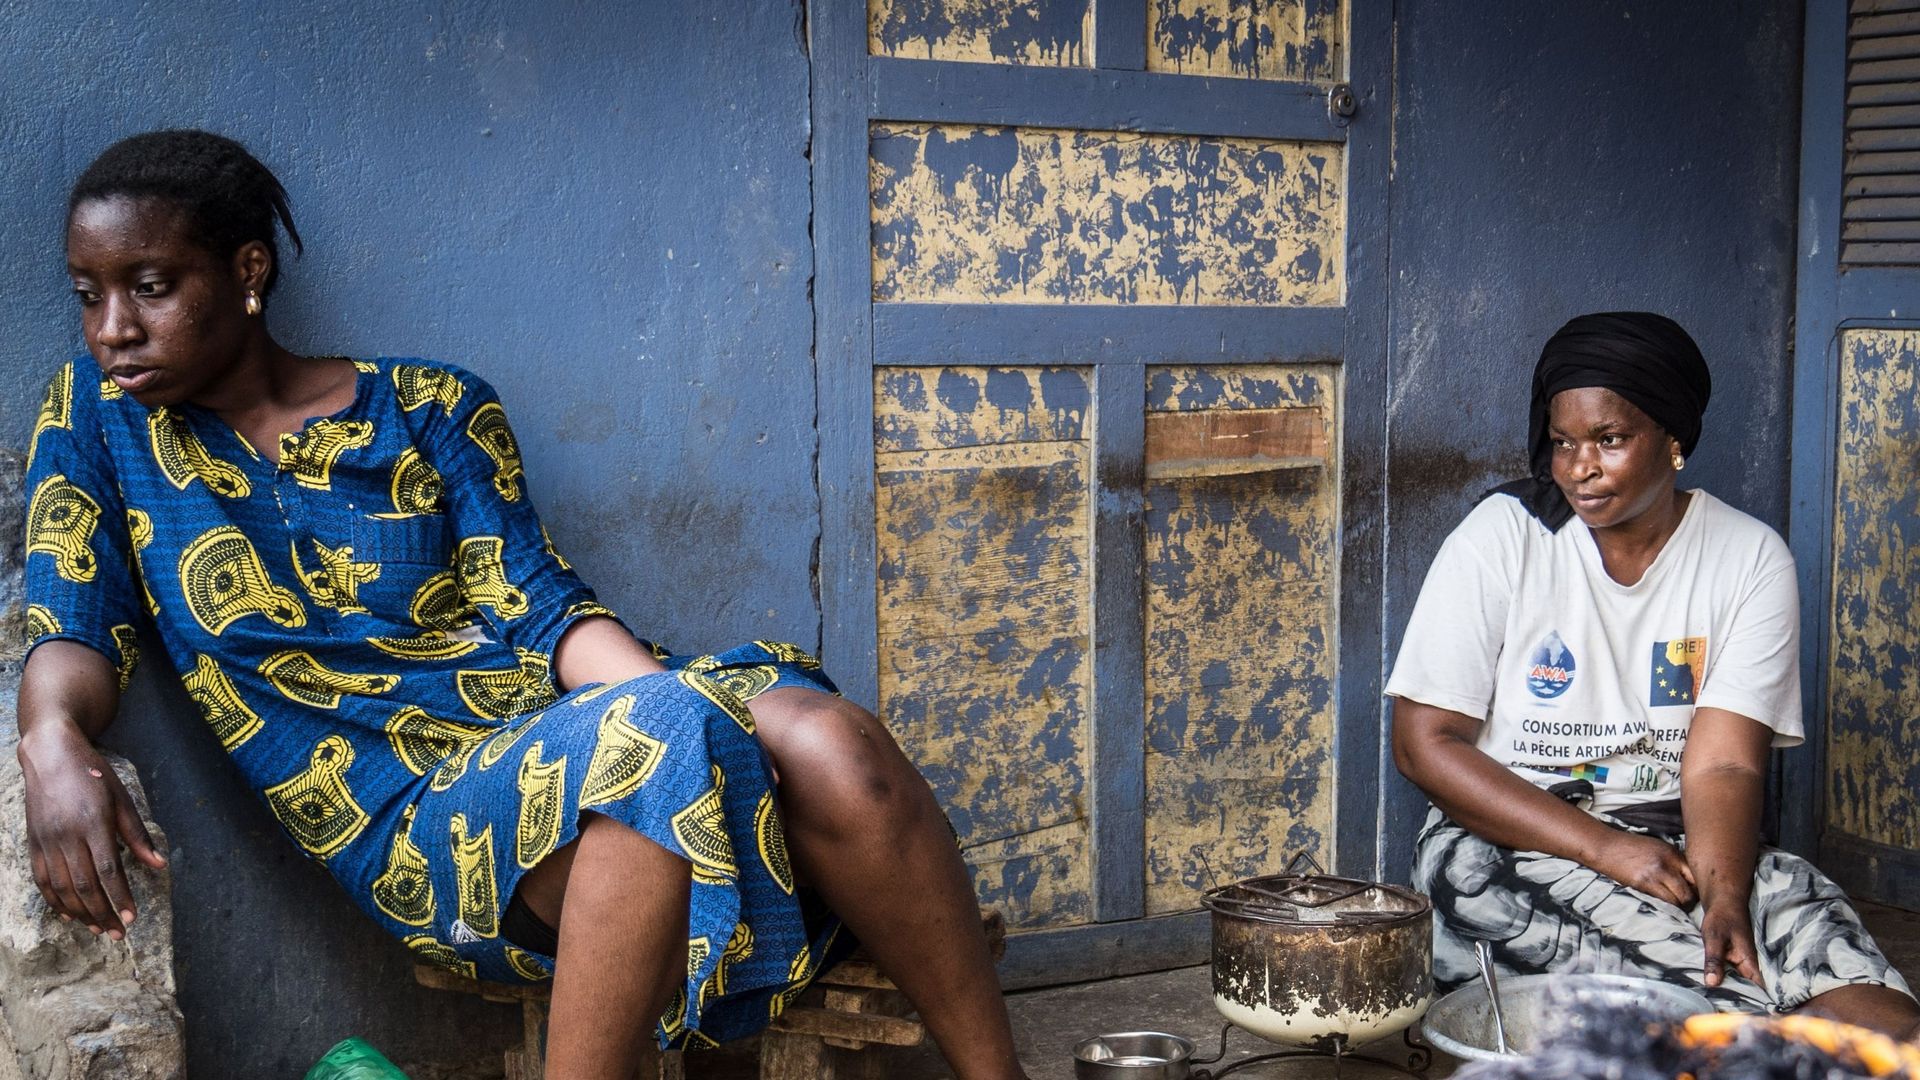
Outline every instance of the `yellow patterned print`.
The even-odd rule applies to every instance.
[[[561,818],[564,807],[566,760],[564,755],[544,764],[539,759],[543,744],[536,739],[529,747],[522,760],[517,780],[522,799],[516,835],[516,861],[525,869],[532,869],[556,847],[561,829]]]
[[[756,810],[755,821],[757,847],[764,866],[777,885],[790,896],[794,893],[795,883],[782,823],[777,811],[773,795],[771,791],[762,795]]]
[[[355,800],[343,776],[354,761],[354,749],[345,737],[333,733],[320,740],[313,749],[308,769],[263,793],[272,811],[301,847],[315,857],[323,860],[338,852],[359,835],[370,819]]]
[[[676,993],[674,998],[661,1018],[660,1025],[662,1034],[670,1041],[678,1036],[684,1028],[688,1003],[686,991],[683,985]]]
[[[197,622],[210,634],[219,635],[228,625],[248,615],[259,614],[284,628],[296,629],[306,625],[306,614],[296,594],[272,582],[254,546],[242,531],[232,526],[219,526],[202,533],[183,550],[178,569],[183,595]]]
[[[625,681],[610,683],[602,683],[578,694],[572,699],[576,702],[586,702],[594,700],[626,685]]]
[[[523,977],[531,981],[541,981],[551,978],[552,974],[535,955],[508,944],[505,949],[506,958],[510,966]]]
[[[36,488],[29,504],[26,552],[52,555],[58,576],[74,583],[87,583],[95,578],[98,566],[90,545],[101,516],[101,509],[95,500],[61,474],[47,476]]]
[[[475,963],[461,960],[456,952],[448,945],[438,942],[429,935],[422,934],[406,936],[402,942],[423,960],[471,979],[477,979],[477,968]]]
[[[371,695],[385,693],[395,688],[401,680],[399,675],[343,672],[328,667],[304,650],[285,650],[269,656],[258,669],[271,685],[289,699],[316,708],[335,709],[344,695]]]
[[[154,535],[153,526],[149,515],[140,509],[128,508],[127,515],[130,539],[136,554],[153,542]]]
[[[409,660],[424,661],[457,658],[473,651],[479,647],[477,643],[452,638],[436,631],[413,637],[374,637],[366,639],[367,644],[387,654]]]
[[[444,493],[444,480],[416,449],[410,446],[400,454],[395,463],[390,486],[391,500],[396,513],[413,515],[439,512]]]
[[[546,553],[553,558],[555,562],[562,570],[571,571],[573,566],[557,552],[551,537],[544,523],[540,527]]]
[[[26,611],[26,624],[25,645],[30,648],[44,638],[62,633],[62,626],[50,609],[38,604],[28,604]]]
[[[520,481],[524,473],[520,452],[503,408],[498,403],[489,402],[476,409],[467,426],[467,434],[495,463],[493,485],[504,501],[515,502],[521,497]]]
[[[395,365],[392,369],[392,378],[395,385],[398,399],[404,411],[412,411],[430,403],[439,403],[450,418],[465,390],[456,376],[444,370],[416,365]]]
[[[601,616],[618,619],[618,617],[612,610],[595,601],[582,601],[570,607],[565,614],[567,618],[577,618],[591,616]]]
[[[28,456],[29,467],[37,454],[38,440],[43,432],[54,429],[71,430],[71,415],[73,376],[73,366],[69,364],[62,367],[48,385],[47,393],[39,410],[30,440]]]
[[[636,727],[627,719],[636,702],[634,695],[624,695],[615,699],[603,714],[599,724],[596,745],[577,801],[582,809],[627,797],[647,782],[666,754],[666,744]]]
[[[714,971],[703,984],[700,991],[701,1008],[703,1012],[713,999],[724,996],[727,992],[727,982],[731,967],[750,957],[754,950],[754,939],[752,929],[744,922],[738,922]]]
[[[488,825],[476,835],[469,836],[465,814],[454,813],[450,821],[451,847],[457,875],[460,925],[454,928],[457,942],[462,928],[476,939],[497,937],[498,896],[492,842],[492,824]]]
[[[711,884],[726,884],[738,877],[730,838],[726,835],[723,796],[726,778],[719,764],[714,764],[711,771],[712,786],[670,820],[674,836],[692,863],[694,881]]]
[[[353,546],[331,548],[312,537],[311,543],[319,565],[310,571],[301,562],[297,543],[289,546],[295,571],[314,603],[343,613],[364,613],[369,610],[358,602],[358,587],[378,579],[381,567],[376,563],[355,562]]]
[[[729,716],[748,735],[754,734],[756,729],[753,716],[742,700],[713,678],[688,669],[675,673],[682,683],[695,691]]]
[[[409,806],[403,813],[402,827],[393,837],[385,869],[371,884],[371,895],[379,909],[395,920],[413,926],[425,926],[431,923],[436,908],[427,859],[410,837],[417,807]]]
[[[358,420],[341,421],[324,418],[310,423],[302,433],[283,435],[280,442],[281,454],[279,467],[292,475],[299,485],[317,490],[331,490],[331,470],[344,452],[371,445],[375,430],[370,422]]]
[[[529,730],[541,719],[543,714],[532,714],[510,724],[487,739],[478,756],[478,765],[482,772],[498,763]]]
[[[707,936],[704,935],[689,939],[687,947],[687,972],[689,980],[695,976],[712,952],[711,939]]]
[[[252,490],[244,471],[230,463],[214,458],[200,441],[185,418],[162,407],[149,412],[148,421],[151,448],[163,474],[176,489],[184,491],[194,480],[199,480],[218,496],[234,499],[247,498]]]
[[[757,640],[753,643],[769,652],[780,662],[794,663],[805,669],[817,669],[821,666],[817,659],[794,644],[787,642]]]
[[[231,753],[253,737],[263,726],[262,718],[246,704],[231,681],[220,668],[214,658],[197,653],[195,669],[183,676],[183,684],[188,694],[199,706],[204,717],[225,750]]]
[[[770,665],[760,665],[755,667],[732,669],[715,675],[711,677],[741,702],[749,702],[772,687],[779,677],[779,669]]]
[[[436,782],[443,773],[447,776],[447,785],[435,783],[435,790],[442,790],[465,771],[466,762],[476,748],[494,732],[492,728],[436,717],[417,707],[409,706],[398,710],[386,723],[385,730],[395,755],[414,775],[426,775],[429,770],[437,770]]]
[[[519,662],[515,669],[465,670],[457,672],[456,684],[459,695],[475,715],[491,719],[503,720],[544,708],[558,698],[553,685],[550,664],[546,656],[524,649],[515,649]]]
[[[804,944],[790,963],[788,977],[789,985],[769,1000],[770,1019],[776,1019],[802,995],[813,976],[814,960],[809,946]]]
[[[116,667],[119,688],[123,693],[128,687],[140,657],[136,630],[131,624],[120,624],[112,627],[110,633],[115,643],[118,656]]]
[[[110,379],[102,378],[99,384],[100,400],[104,401],[117,400],[124,397],[124,391]]]
[[[150,614],[157,616],[161,609],[147,584],[141,551],[153,542],[154,535],[151,518],[143,511],[129,507],[126,512],[130,539],[133,568]]]
[[[409,616],[415,624],[427,629],[445,631],[472,625],[478,618],[478,612],[462,593],[454,571],[450,569],[434,574],[420,586],[411,601]]]
[[[510,583],[506,575],[503,558],[504,541],[495,535],[464,538],[458,545],[454,565],[457,581],[469,604],[491,606],[499,618],[506,619],[518,618],[530,609],[526,593]]]
[[[351,361],[356,371],[370,374],[377,373],[379,369],[378,364],[369,360],[356,360]]]

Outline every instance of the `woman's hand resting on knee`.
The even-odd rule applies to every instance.
[[[1762,988],[1766,988],[1758,960],[1759,954],[1754,942],[1750,915],[1744,902],[1737,903],[1727,902],[1707,905],[1703,914],[1702,927],[1705,948],[1704,971],[1706,986],[1719,986],[1730,968]]]
[[[1579,860],[1598,872],[1622,884],[1686,910],[1691,908],[1698,899],[1696,884],[1684,855],[1671,844],[1650,836],[1609,829],[1608,834],[1587,857]]]

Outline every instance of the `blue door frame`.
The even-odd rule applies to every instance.
[[[1097,687],[1092,727],[1089,811],[1094,850],[1091,923],[1014,935],[1001,975],[1010,986],[1072,981],[1204,960],[1208,927],[1201,911],[1146,919],[1143,892],[1143,416],[1148,365],[1336,361],[1343,367],[1334,820],[1334,871],[1375,877],[1383,764],[1381,534],[1384,519],[1386,274],[1392,39],[1391,4],[1349,0],[1346,80],[1359,106],[1349,122],[1331,113],[1325,85],[1165,74],[1146,71],[1147,0],[1095,0],[1095,67],[1049,68],[869,56],[866,3],[842,0],[811,6],[816,352],[822,540],[819,566],[825,659],[850,698],[877,701],[874,370],[900,364],[1090,365],[1100,425],[1094,450],[1093,667]],[[873,302],[869,196],[869,124],[891,120],[1344,142],[1349,166],[1345,304],[1335,307],[1068,306]]]

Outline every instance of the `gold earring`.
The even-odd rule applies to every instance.
[[[259,316],[263,309],[262,300],[257,292],[250,290],[246,293],[244,308],[248,316]]]
[[[1684,458],[1681,454],[1676,452],[1672,457],[1672,464],[1673,468],[1676,472],[1684,469],[1686,463]]]

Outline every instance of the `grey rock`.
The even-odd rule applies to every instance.
[[[124,942],[91,935],[83,926],[63,922],[48,909],[32,880],[24,817],[24,779],[18,762],[15,705],[23,656],[24,603],[22,573],[23,460],[18,453],[0,450],[0,1056],[0,1080],[176,1080],[185,1076],[183,1021],[175,1000],[169,874],[126,859],[127,877],[139,914]],[[123,759],[111,758],[115,772],[132,795],[160,850],[169,849],[163,833],[152,823],[146,793],[134,768]]]

